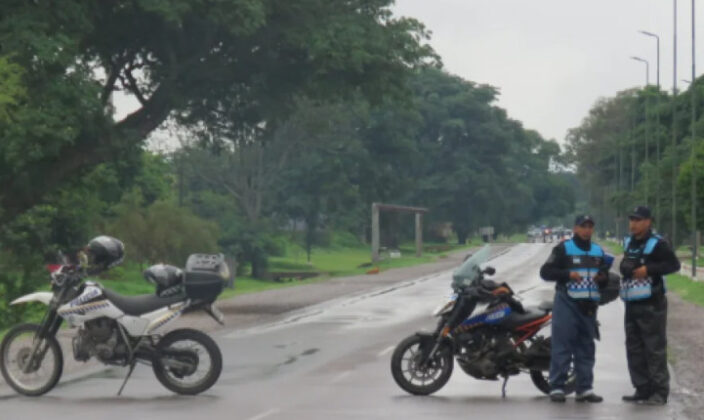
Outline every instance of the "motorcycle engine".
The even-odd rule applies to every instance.
[[[126,346],[118,333],[116,321],[108,318],[100,318],[86,322],[83,328],[79,329],[78,334],[73,340],[73,344],[74,358],[78,361],[87,361],[90,357],[95,356],[104,363],[114,362],[118,360],[126,358],[128,352]]]
[[[505,335],[497,335],[480,332],[474,334],[466,343],[457,359],[460,366],[466,373],[473,377],[480,379],[497,379],[497,377],[507,365],[511,355],[515,353],[515,350],[509,336]]]

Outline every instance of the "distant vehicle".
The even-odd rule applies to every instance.
[[[552,302],[545,302],[536,308],[524,309],[509,285],[488,280],[485,276],[493,275],[495,271],[492,267],[480,268],[489,255],[489,248],[486,246],[466,261],[453,275],[454,293],[450,300],[435,311],[434,316],[441,318],[433,333],[418,332],[404,339],[397,346],[391,358],[391,369],[394,380],[404,390],[415,395],[429,395],[441,389],[450,378],[455,361],[465,373],[477,379],[488,380],[504,379],[503,393],[509,377],[528,371],[535,386],[543,393],[549,393],[548,374],[550,362],[551,345],[550,336],[538,335],[551,321]],[[576,386],[575,375],[571,374],[566,384],[565,393],[573,392]],[[469,312],[465,319],[456,318]],[[482,305],[482,309],[476,310],[476,305]]]
[[[175,267],[161,265],[153,266],[145,272],[145,277],[156,285],[157,294],[140,296],[122,296],[94,282],[84,280],[87,274],[97,274],[120,262],[124,253],[122,243],[113,238],[102,236],[90,242],[99,240],[108,251],[100,270],[90,270],[87,258],[84,263],[50,266],[51,292],[36,292],[14,300],[12,304],[39,302],[48,306],[48,310],[41,324],[22,324],[14,327],[7,332],[0,346],[0,366],[3,377],[14,390],[23,395],[38,396],[50,391],[59,381],[63,367],[63,354],[56,335],[63,321],[77,330],[73,343],[73,356],[78,361],[86,361],[93,356],[104,364],[130,367],[118,395],[122,391],[137,362],[150,364],[158,380],[167,388],[175,393],[193,395],[209,389],[219,378],[222,368],[222,355],[215,341],[203,332],[192,329],[176,329],[162,336],[156,331],[185,312],[202,309],[222,324],[223,315],[215,308],[213,303],[224,287],[224,279],[230,276],[222,255],[195,254],[188,258],[185,272]]]

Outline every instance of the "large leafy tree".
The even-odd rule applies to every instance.
[[[8,221],[45,200],[49,194],[100,163],[113,159],[121,150],[136,147],[170,116],[181,123],[215,125],[226,115],[231,128],[256,126],[266,122],[272,126],[286,114],[296,93],[326,97],[361,91],[371,99],[402,91],[406,70],[432,56],[431,50],[421,42],[426,35],[422,26],[414,20],[393,18],[388,8],[392,0],[351,0],[342,2],[323,0],[168,0],[89,2],[70,0],[56,2],[9,0],[0,11],[0,52],[25,69],[23,80],[28,96],[18,107],[11,124],[0,125],[0,180],[4,187],[0,194],[1,220]],[[112,94],[119,90],[137,99],[140,107],[120,121],[113,120]]]

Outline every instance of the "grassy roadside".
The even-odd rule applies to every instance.
[[[607,251],[613,255],[619,255],[623,254],[624,251],[622,246],[619,242],[610,240],[605,240],[601,242],[599,242]]]
[[[678,274],[674,274],[667,276],[667,288],[670,290],[675,292],[685,300],[700,306],[704,306],[704,283],[694,281],[686,276]]]

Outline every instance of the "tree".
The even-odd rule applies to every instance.
[[[207,0],[162,0],[94,2],[67,0],[60,3],[10,0],[0,10],[0,42],[3,54],[10,54],[14,63],[29,70],[23,77],[28,99],[19,107],[13,126],[0,126],[0,181],[5,187],[0,195],[1,221],[9,221],[41,202],[52,192],[124,149],[135,148],[170,116],[182,124],[215,125],[227,114],[234,127],[250,128],[265,122],[272,128],[293,104],[290,100],[297,92],[325,98],[359,91],[373,99],[402,91],[407,70],[433,57],[432,50],[422,42],[427,36],[421,24],[412,19],[394,19],[389,8],[393,0],[354,0],[336,3],[325,0],[239,0],[215,2]],[[119,89],[139,100],[140,107],[120,121],[113,121],[111,95]]]
[[[24,96],[25,91],[21,83],[22,69],[16,64],[10,61],[5,57],[0,56],[0,123],[6,124],[10,121],[10,111],[17,106],[19,101]]]
[[[145,208],[142,207],[140,190],[136,189],[132,194],[126,196],[118,210],[118,215],[108,228],[108,232],[123,240],[129,253],[129,258],[142,264],[161,262],[183,267],[189,255],[195,253],[212,253],[217,252],[218,229],[215,223],[203,220],[194,215],[188,210],[168,201],[157,201]]]

